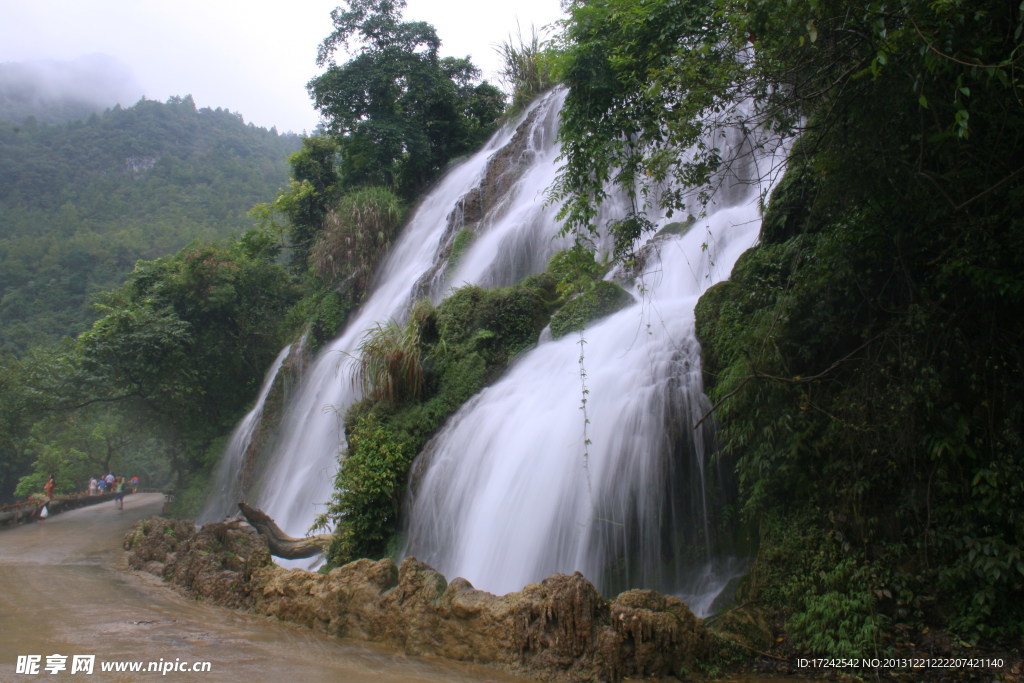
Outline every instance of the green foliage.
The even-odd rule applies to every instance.
[[[280,192],[272,205],[273,210],[283,214],[288,219],[292,265],[299,272],[305,269],[310,252],[337,197],[340,193],[340,148],[335,140],[323,136],[302,138],[302,149],[289,157],[292,174],[288,188]]]
[[[571,332],[583,329],[588,323],[611,314],[635,302],[630,294],[613,282],[601,280],[593,283],[591,288],[567,301],[551,318],[551,330],[553,337],[558,338]]]
[[[456,235],[453,241],[448,261],[448,270],[452,273],[467,250],[468,250],[475,238],[475,234],[470,228],[462,228]]]
[[[404,326],[394,321],[378,325],[369,331],[360,344],[357,369],[354,378],[362,385],[364,395],[374,401],[393,403],[417,400],[423,391],[424,373],[421,355],[419,326],[414,320]]]
[[[334,290],[321,288],[307,287],[304,295],[288,312],[284,328],[289,329],[300,329],[307,326],[310,333],[311,350],[316,351],[336,336],[355,305],[351,298]]]
[[[510,36],[498,46],[497,51],[502,60],[501,79],[512,92],[511,112],[520,111],[540,94],[552,88],[558,81],[556,76],[559,55],[556,47],[549,42],[541,40],[536,27],[532,26],[528,39],[524,39],[521,28],[517,25],[516,37]]]
[[[336,208],[329,212],[310,254],[311,268],[316,277],[327,287],[342,287],[351,293],[352,298],[359,299],[366,290],[377,266],[389,248],[403,217],[401,202],[394,194],[384,188],[366,187],[354,191],[344,196]]]
[[[556,291],[559,295],[558,308],[551,317],[551,332],[556,339],[570,332],[583,329],[589,322],[606,316],[617,311],[633,302],[633,298],[617,284],[600,279],[608,269],[609,263],[598,263],[592,250],[581,244],[576,244],[571,248],[561,251],[554,255],[549,263],[547,272],[556,281]]]
[[[99,292],[119,285],[138,259],[152,259],[175,252],[194,239],[215,240],[238,234],[250,226],[247,208],[274,192],[288,176],[285,157],[299,145],[298,138],[246,125],[238,116],[222,110],[197,109],[190,98],[173,98],[166,103],[144,100],[129,109],[116,108],[87,119],[59,125],[25,126],[0,120],[0,348],[22,354],[31,343],[47,343],[82,332],[94,318],[89,301]]]
[[[556,289],[560,297],[566,297],[586,290],[591,283],[601,278],[608,268],[608,264],[597,263],[593,251],[582,244],[577,244],[572,247],[556,253],[549,262],[547,272],[556,280]]]
[[[399,440],[393,431],[384,427],[373,414],[360,417],[347,427],[349,450],[336,481],[337,497],[331,512],[339,516],[340,523],[328,555],[328,560],[336,565],[361,557],[379,557],[394,531],[408,471],[416,452],[407,441]]]
[[[585,236],[603,226],[592,225],[610,181],[625,189],[635,201],[632,214],[617,222],[616,256],[627,254],[629,242],[649,227],[640,206],[650,197],[659,196],[659,208],[672,212],[686,207],[679,191],[653,192],[669,178],[688,188],[706,185],[720,161],[718,149],[700,141],[705,129],[725,125],[736,119],[730,87],[743,73],[744,62],[736,57],[743,48],[730,42],[728,19],[715,3],[669,0],[601,0],[571,4],[564,40],[564,82],[569,86],[560,132],[565,163],[553,192],[556,198],[567,200],[559,216],[566,220],[565,229]],[[699,145],[693,154],[684,153],[694,145]]]
[[[250,254],[244,243],[227,246],[190,246],[174,257],[139,263],[125,285],[107,296],[101,307],[102,316],[78,339],[75,370],[79,385],[66,400],[70,405],[103,402],[127,403],[152,415],[157,423],[173,430],[178,448],[172,455],[179,474],[195,467],[208,442],[233,423],[257,388],[262,372],[283,343],[282,315],[295,298],[295,290],[283,269],[275,263]]]
[[[556,283],[547,275],[534,276],[515,287],[491,290],[474,287],[458,288],[435,309],[426,300],[415,305],[405,326],[393,322],[376,326],[361,346],[359,380],[367,382],[365,399],[350,408],[345,419],[348,447],[336,483],[336,492],[323,523],[335,525],[335,540],[328,554],[331,564],[338,565],[362,557],[378,557],[385,553],[396,531],[398,512],[412,460],[451,414],[495,377],[520,352],[534,342],[547,321]]]
[[[781,610],[788,616],[786,627],[794,645],[802,651],[818,656],[856,658],[884,656],[887,646],[885,638],[890,619],[880,612],[881,602],[892,599],[891,580],[885,569],[844,547],[840,536],[824,534],[815,515],[802,513],[795,509],[788,512],[786,522],[771,517],[762,524],[762,551],[753,571],[753,579],[760,584],[760,597],[776,610]]]
[[[504,109],[504,96],[487,82],[475,84],[480,72],[467,59],[439,58],[440,41],[433,27],[425,22],[402,22],[403,0],[352,0],[331,12],[334,29],[320,46],[317,63],[328,68],[307,85],[315,104],[326,120],[328,130],[340,141],[342,152],[342,183],[347,188],[369,185],[386,187],[409,200],[444,169],[448,161],[480,145],[490,133]],[[352,43],[360,45],[353,58],[340,66],[334,62],[335,51]]]

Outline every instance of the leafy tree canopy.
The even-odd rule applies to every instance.
[[[430,23],[402,21],[403,0],[354,0],[332,12],[334,31],[320,44],[318,64],[329,68],[307,85],[316,106],[324,117],[328,131],[340,139],[342,147],[342,177],[345,187],[375,185],[393,189],[408,200],[437,176],[451,159],[481,145],[504,109],[504,97],[498,89],[485,82],[476,84],[479,72],[468,59],[439,58],[440,40]],[[354,56],[342,65],[335,62],[336,51],[357,45]]]

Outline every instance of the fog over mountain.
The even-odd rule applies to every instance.
[[[118,60],[107,55],[93,54],[70,61],[46,60],[0,63],[0,118],[20,122],[31,116],[40,122],[57,123],[83,118],[116,105],[131,106],[143,96],[143,89],[130,68]]]

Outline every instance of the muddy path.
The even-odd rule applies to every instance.
[[[0,681],[50,680],[263,682],[370,681],[499,681],[526,680],[487,668],[401,654],[389,649],[327,637],[298,627],[205,604],[186,597],[150,575],[129,570],[121,546],[123,536],[134,522],[160,513],[161,494],[128,495],[122,511],[109,502],[52,516],[44,521],[0,531]],[[100,671],[103,663],[158,662],[164,668],[209,662],[209,672],[117,673]],[[17,672],[18,657],[27,655],[41,655],[39,676],[26,676]],[[73,655],[95,655],[94,674],[71,673]],[[52,676],[45,668],[48,655],[66,656],[65,669]]]

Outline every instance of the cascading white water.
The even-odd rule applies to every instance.
[[[242,474],[245,459],[251,445],[254,434],[262,418],[265,403],[282,365],[294,346],[289,344],[278,355],[265,377],[255,405],[233,431],[217,469],[206,504],[196,520],[197,525],[220,520],[238,514],[236,503],[242,499]]]
[[[544,341],[517,361],[505,377],[470,400],[429,444],[416,463],[406,512],[408,537],[405,553],[415,555],[450,577],[462,576],[483,589],[503,593],[554,573],[580,570],[605,590],[644,586],[686,594],[714,592],[694,585],[708,570],[688,564],[684,547],[707,543],[703,431],[691,428],[707,410],[701,392],[698,346],[693,336],[693,308],[701,292],[728,274],[739,255],[755,241],[759,226],[757,179],[764,169],[751,169],[766,152],[747,149],[745,160],[730,167],[736,177],[726,178],[707,215],[682,233],[654,238],[643,250],[644,266],[631,285],[635,304],[587,328],[582,335]],[[255,500],[288,534],[303,535],[330,498],[344,440],[341,415],[360,394],[351,380],[351,356],[368,330],[379,322],[403,317],[414,300],[427,295],[436,301],[463,284],[506,286],[543,269],[553,253],[568,245],[544,196],[558,173],[557,123],[564,93],[557,91],[535,105],[520,127],[502,129],[481,152],[454,168],[420,204],[378,274],[374,290],[344,332],[320,353],[286,411]],[[455,235],[465,224],[477,236],[454,268],[447,263]],[[630,205],[625,196],[612,196],[604,205],[599,221],[624,216]],[[652,213],[651,219],[663,225],[668,220]]]
[[[466,283],[489,285],[508,284],[541,268],[560,245],[550,239],[553,209],[544,204],[543,192],[553,180],[557,116],[565,94],[556,91],[534,105],[524,116],[525,121],[521,127],[510,125],[499,131],[482,150],[451,170],[422,201],[403,230],[376,277],[374,290],[340,336],[321,351],[285,412],[274,448],[255,495],[256,504],[273,517],[287,534],[304,535],[331,497],[339,455],[345,446],[342,417],[346,408],[359,398],[359,388],[352,384],[352,355],[369,329],[379,322],[402,318],[418,297],[442,298],[450,286]],[[461,260],[457,274],[447,273],[444,267],[453,237],[462,226],[462,215],[466,210],[466,197],[475,195],[485,211],[473,228],[479,236]],[[506,169],[496,169],[493,160],[515,149],[505,162]],[[479,190],[483,182],[491,182],[491,192]],[[525,256],[513,259],[505,257],[513,253]]]
[[[708,543],[704,431],[694,428],[707,409],[702,392],[699,350],[693,331],[693,309],[703,290],[727,276],[738,256],[754,243],[760,227],[758,165],[771,152],[756,151],[736,132],[732,133],[736,160],[705,216],[681,235],[656,237],[643,249],[644,267],[633,288],[636,303],[572,336],[543,342],[516,362],[505,377],[470,400],[428,445],[414,467],[407,510],[406,555],[416,556],[449,577],[462,576],[478,587],[496,593],[514,591],[554,573],[579,571],[608,592],[631,587],[646,587],[687,595],[697,611],[704,611],[724,581],[709,581],[706,561],[687,566],[686,547]]]
[[[696,522],[703,525],[703,501],[671,501],[671,495],[686,496],[701,489],[680,482],[703,472],[703,433],[691,430],[706,409],[701,394],[699,351],[693,332],[693,308],[702,290],[728,273],[732,263],[755,239],[759,224],[755,207],[739,206],[715,212],[701,229],[695,226],[683,237],[662,242],[656,272],[645,280],[646,293],[635,292],[639,302],[587,328],[582,335],[583,364],[579,362],[582,338],[574,334],[542,344],[521,358],[502,380],[483,391],[449,421],[421,456],[427,460],[408,510],[409,530],[406,550],[450,577],[461,576],[484,590],[503,594],[556,572],[580,571],[600,586],[612,572],[612,584],[655,587],[674,592],[684,590],[680,568],[666,567],[664,534]],[[695,462],[680,461],[674,441],[681,437]],[[714,249],[701,249],[708,240],[715,241]],[[680,519],[690,509],[694,518]]]

